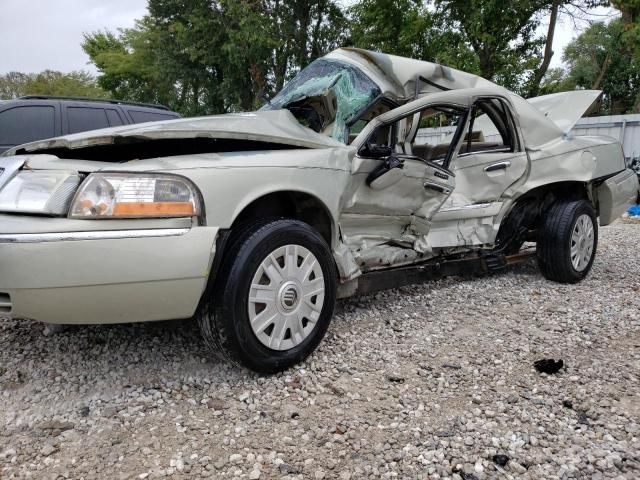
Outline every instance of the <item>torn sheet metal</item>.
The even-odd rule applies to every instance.
[[[490,87],[491,88],[501,88],[506,94],[506,90],[481,77],[441,65],[429,62],[355,48],[343,48],[330,53],[327,57],[355,63],[373,78],[383,77],[382,87],[387,95],[398,98],[410,99],[416,97],[416,92],[421,95],[459,89]]]
[[[497,234],[497,228],[495,224],[495,216],[486,216],[479,218],[471,218],[441,221],[435,222],[426,239],[431,248],[437,249],[453,247],[464,247],[488,245],[493,243]]]

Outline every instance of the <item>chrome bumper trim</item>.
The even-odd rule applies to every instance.
[[[137,238],[147,238],[177,236],[183,235],[189,232],[190,228],[178,228],[174,229],[158,229],[136,230],[97,231],[77,232],[45,233],[13,234],[0,234],[0,243],[38,243],[68,241],[103,240]]]

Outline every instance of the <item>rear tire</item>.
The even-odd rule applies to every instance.
[[[546,213],[543,225],[538,234],[537,245],[537,254],[539,267],[545,278],[561,283],[576,283],[585,278],[591,269],[595,258],[598,240],[598,226],[596,213],[591,203],[585,200],[561,201],[554,203]]]
[[[335,304],[337,273],[330,249],[322,237],[308,225],[296,220],[281,219],[265,222],[258,222],[245,228],[230,242],[212,293],[202,301],[197,316],[204,339],[212,349],[232,361],[259,373],[273,373],[284,370],[302,361],[314,351],[324,336],[331,320]]]

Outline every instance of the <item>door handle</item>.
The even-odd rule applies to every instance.
[[[449,189],[449,188],[436,183],[428,182],[428,181],[424,183],[424,188],[426,189],[430,189],[438,192],[447,195],[451,193],[451,189]]]
[[[485,173],[486,172],[490,172],[507,169],[511,166],[511,162],[509,161],[503,161],[488,166],[484,168]]]

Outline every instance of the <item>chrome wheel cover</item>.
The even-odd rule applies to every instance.
[[[248,311],[251,327],[258,340],[264,345],[272,350],[283,351],[291,349],[303,342],[313,330],[320,316],[324,304],[325,292],[325,285],[321,266],[314,254],[301,245],[286,245],[276,249],[267,256],[258,267],[251,283],[248,300]]]
[[[586,214],[582,214],[577,220],[574,227],[571,239],[571,259],[573,267],[576,271],[581,272],[585,270],[589,264],[593,255],[595,240],[595,228],[591,217]]]

